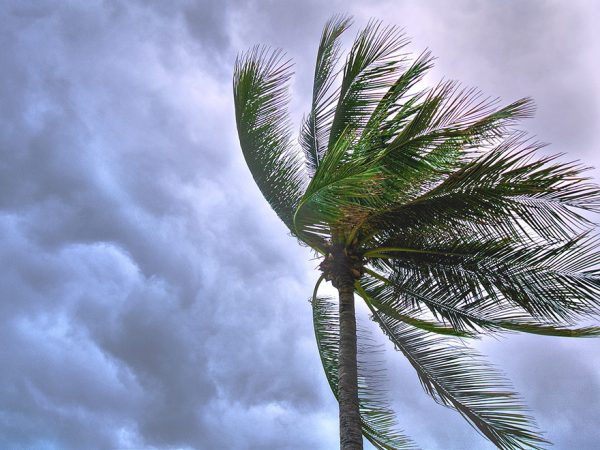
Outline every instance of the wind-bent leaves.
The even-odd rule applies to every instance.
[[[359,33],[347,57],[340,87],[339,97],[331,127],[329,146],[333,145],[345,130],[349,130],[353,133],[360,132],[385,93],[397,78],[401,63],[406,58],[399,52],[410,42],[396,26],[384,27],[379,21],[370,21],[368,25]]]
[[[399,449],[413,449],[417,448],[412,441],[396,430],[397,422],[394,414],[385,398],[385,393],[379,385],[381,384],[382,370],[372,358],[373,354],[376,350],[364,336],[359,336],[359,398],[361,418],[364,436],[378,449],[390,450]],[[337,399],[339,336],[339,324],[337,304],[333,299],[316,296],[317,285],[312,299],[313,319],[317,345],[325,373],[333,393]],[[369,357],[361,361],[360,353]]]
[[[369,208],[376,208],[378,199],[377,190],[377,170],[376,161],[369,157],[353,158],[348,157],[348,149],[352,146],[353,136],[348,133],[344,133],[325,155],[309,184],[299,204],[294,217],[294,223],[298,232],[323,238],[330,232],[332,227],[342,223],[355,221],[357,216],[368,213]]]
[[[407,305],[391,304],[391,302],[384,302],[380,301],[380,293],[369,287],[365,288],[359,282],[355,282],[355,291],[363,298],[366,303],[384,315],[429,332],[457,337],[473,337],[473,334],[453,327],[446,326],[442,323],[436,323],[433,321],[421,318],[421,311],[414,308],[407,307]]]
[[[555,157],[546,157],[535,160],[534,155],[541,145],[529,142],[521,132],[514,134],[491,151],[482,154],[454,172],[443,181],[418,197],[377,213],[368,218],[368,225],[385,236],[393,236],[394,231],[422,225],[444,227],[459,226],[466,222],[483,223],[501,229],[504,235],[510,236],[520,234],[525,226],[547,240],[565,239],[590,226],[590,222],[576,210],[600,211],[600,189],[580,175],[586,168],[573,163],[554,163]]]
[[[288,100],[287,85],[291,76],[291,66],[280,51],[271,51],[265,48],[256,47],[237,59],[234,71],[234,100],[238,133],[242,150],[249,168],[257,184],[267,201],[293,234],[293,214],[303,192],[304,177],[302,156],[291,147],[290,125],[286,108]]]
[[[312,175],[318,166],[320,161],[327,150],[331,125],[335,111],[334,105],[338,98],[339,89],[332,89],[337,73],[336,67],[340,54],[339,36],[351,25],[351,19],[343,16],[334,16],[324,27],[318,51],[314,77],[312,103],[312,108],[302,127],[300,138],[306,157],[308,171]]]
[[[454,344],[439,336],[435,336],[399,321],[384,316],[372,309],[373,317],[398,350],[404,354],[415,370],[425,391],[438,403],[456,409],[475,428],[501,449],[511,449],[539,448],[547,442],[535,428],[533,419],[527,415],[526,409],[506,380],[502,377],[474,351],[463,345]]]
[[[416,93],[409,95],[410,90],[418,83],[433,65],[433,59],[430,52],[426,51],[421,54],[393,83],[372,112],[362,134],[357,147],[365,150],[379,147],[393,136],[393,129],[398,127],[410,117],[415,111],[416,102],[420,99],[422,94]],[[404,104],[400,105],[397,103],[404,100]]]
[[[367,268],[367,275],[362,283],[364,291],[372,299],[368,303],[376,309],[381,315],[402,321],[415,327],[440,334],[452,334],[439,329],[440,325],[431,329],[412,322],[413,317],[417,319],[431,315],[442,322],[441,327],[445,324],[451,325],[457,336],[471,337],[479,333],[485,334],[505,330],[550,336],[569,337],[600,337],[600,327],[569,328],[570,322],[555,322],[534,318],[526,311],[521,308],[491,301],[473,302],[465,301],[468,296],[457,294],[455,289],[446,289],[428,279],[423,280],[407,279],[394,282]],[[397,315],[397,311],[402,311],[412,319],[407,321],[403,316]]]
[[[374,249],[366,254],[375,258],[378,256],[387,260],[386,264],[391,268],[400,293],[407,283],[422,282],[437,286],[455,295],[454,306],[460,301],[466,308],[476,301],[479,308],[514,310],[516,307],[529,315],[532,321],[547,320],[566,324],[600,313],[600,253],[594,252],[600,245],[599,238],[582,235],[558,245],[520,245],[504,241],[464,241],[447,245],[431,242],[427,246],[417,247],[407,241],[400,247]]]

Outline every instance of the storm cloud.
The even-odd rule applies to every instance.
[[[553,146],[549,149],[600,167],[598,59],[600,40],[596,29],[600,8],[593,2],[525,1],[394,2],[249,1],[23,1],[0,1],[0,262],[0,447],[20,449],[142,448],[171,449],[325,449],[337,447],[337,406],[324,377],[314,339],[309,298],[316,277],[311,252],[295,243],[261,196],[245,166],[236,137],[230,80],[236,54],[257,42],[284,48],[297,64],[291,111],[297,124],[309,101],[315,51],[322,24],[335,12],[354,14],[357,29],[372,16],[403,27],[412,38],[415,53],[429,46],[438,59],[429,83],[445,77],[460,80],[506,102],[532,95],[538,106],[537,116],[522,126]],[[479,345],[507,373],[556,448],[593,449],[600,440],[596,417],[600,407],[600,356],[597,342],[515,336]],[[492,448],[454,412],[437,406],[422,392],[415,375],[399,354],[387,354],[391,394],[404,430],[426,449]]]

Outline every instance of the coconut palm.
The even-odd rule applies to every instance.
[[[361,449],[363,436],[379,449],[414,448],[413,442],[397,429],[397,422],[387,400],[380,366],[373,360],[370,340],[356,331],[355,294],[363,301],[381,330],[413,366],[425,391],[437,402],[458,411],[473,427],[500,448],[542,448],[547,443],[508,382],[465,343],[471,338],[498,332],[523,332],[554,336],[598,336],[600,328],[576,324],[598,316],[600,283],[598,243],[585,212],[600,210],[600,190],[581,174],[586,168],[576,163],[564,163],[539,151],[542,146],[514,128],[519,120],[531,115],[534,107],[528,98],[504,106],[454,82],[444,81],[431,88],[418,87],[433,61],[429,51],[412,58],[404,51],[408,41],[401,30],[372,21],[358,33],[342,65],[339,38],[352,22],[338,15],[325,24],[317,54],[311,108],[301,127],[298,146],[294,145],[286,107],[292,66],[281,51],[256,47],[237,58],[233,84],[239,141],[250,171],[267,201],[300,244],[308,245],[320,259],[321,275],[313,291],[312,304],[316,341],[327,379],[339,403],[341,449]],[[318,294],[323,281],[330,281],[340,294],[338,300]]]

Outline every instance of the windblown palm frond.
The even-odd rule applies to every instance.
[[[600,190],[581,175],[587,168],[575,163],[552,163],[557,157],[546,157],[535,159],[536,152],[541,148],[540,144],[529,142],[522,133],[513,133],[510,137],[491,150],[480,155],[450,174],[441,182],[420,195],[379,211],[368,218],[364,226],[372,229],[371,236],[393,239],[394,232],[425,225],[446,228],[466,223],[487,224],[509,237],[533,232],[546,239],[554,240],[567,238],[591,225],[589,221],[576,210],[600,211]]]
[[[398,298],[393,289],[389,289],[392,283],[380,275],[366,268],[366,273],[371,275],[377,279],[362,282],[355,282],[355,288],[356,292],[370,307],[374,308],[384,315],[403,322],[426,331],[444,335],[459,337],[475,337],[476,335],[468,330],[459,328],[451,325],[450,326],[438,321],[437,317],[432,318],[423,313],[422,309],[415,305],[409,305],[408,302],[398,302]]]
[[[308,171],[313,174],[326,151],[329,138],[329,132],[335,111],[334,105],[339,95],[339,89],[334,89],[333,85],[337,74],[337,66],[341,49],[339,42],[340,35],[351,25],[351,21],[348,17],[340,16],[334,16],[324,27],[317,55],[317,59],[314,76],[312,103],[312,108],[302,127],[300,140],[305,152]]]
[[[293,214],[302,194],[305,181],[302,156],[291,146],[290,124],[286,108],[288,100],[287,85],[291,76],[291,65],[280,51],[270,51],[266,48],[256,47],[236,60],[233,87],[238,133],[242,150],[249,168],[259,188],[273,209],[294,234]]]
[[[478,297],[462,292],[455,288],[448,289],[443,285],[433,282],[429,278],[415,279],[408,277],[395,282],[372,270],[366,268],[366,274],[357,290],[369,305],[377,309],[381,315],[400,320],[408,324],[434,333],[464,337],[475,337],[479,334],[503,331],[516,331],[550,336],[573,337],[595,337],[600,335],[600,327],[571,328],[573,321],[554,321],[543,318],[536,318],[522,308],[503,302],[499,303],[489,300],[483,293]],[[440,322],[432,325],[431,317]]]
[[[388,268],[400,293],[406,286],[407,282],[412,284],[424,282],[441,287],[455,296],[454,305],[461,303],[466,307],[475,304],[481,307],[509,310],[519,307],[535,320],[573,321],[600,313],[600,255],[589,252],[598,246],[598,238],[582,235],[555,246],[513,244],[502,241],[477,241],[454,243],[450,245],[437,244],[431,241],[421,247],[405,240],[399,247],[383,247],[369,251],[365,254],[373,259],[373,263]]]
[[[331,124],[329,146],[335,144],[343,132],[349,130],[358,137],[359,133],[368,122],[373,111],[391,85],[398,77],[400,66],[405,59],[404,55],[399,53],[409,42],[401,30],[393,26],[384,27],[379,21],[371,21],[357,36],[346,60],[339,90],[339,97],[334,116]]]
[[[500,448],[538,448],[546,442],[539,434],[531,417],[527,415],[525,407],[506,381],[488,364],[482,361],[479,355],[467,347],[424,332],[400,321],[380,315],[376,310],[372,309],[374,319],[393,343],[407,358],[417,373],[424,389],[430,395],[440,404],[454,408],[478,430]]]
[[[600,211],[600,188],[585,176],[586,166],[543,153],[543,146],[515,129],[516,122],[533,115],[533,103],[527,97],[502,107],[497,100],[448,80],[429,88],[418,86],[434,62],[428,50],[411,62],[405,51],[408,41],[401,30],[372,20],[358,34],[340,70],[340,38],[352,22],[346,16],[336,16],[326,23],[318,49],[310,111],[302,125],[299,138],[304,154],[292,148],[285,107],[290,68],[280,53],[257,48],[237,59],[234,81],[236,117],[245,159],[262,193],[295,236],[314,250],[322,260],[319,267],[323,273],[311,299],[317,345],[329,384],[340,403],[349,448],[360,448],[360,432],[379,449],[413,448],[412,442],[400,433],[377,375],[377,365],[364,355],[374,349],[364,344],[357,360],[347,356],[355,353],[354,293],[361,297],[384,333],[413,366],[426,392],[441,404],[455,409],[484,436],[501,449],[542,448],[547,442],[508,383],[461,340],[507,331],[566,337],[600,336],[600,240],[588,215]],[[340,294],[340,315],[333,300],[316,295],[322,280],[331,281]],[[358,398],[347,401],[350,383]]]

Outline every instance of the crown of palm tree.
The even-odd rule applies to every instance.
[[[372,21],[357,35],[340,71],[340,37],[352,21],[337,15],[325,25],[318,50],[311,109],[300,129],[300,149],[293,144],[286,108],[292,66],[282,53],[257,46],[237,59],[234,76],[235,109],[241,148],[256,183],[276,213],[300,242],[309,245],[321,258],[322,275],[314,289],[312,301],[316,339],[327,379],[336,396],[338,392],[339,319],[335,300],[317,295],[323,279],[340,286],[344,274],[351,274],[354,292],[363,299],[375,322],[413,366],[425,391],[441,404],[455,409],[473,426],[500,448],[541,448],[546,442],[505,379],[465,345],[465,338],[509,330],[555,336],[598,336],[600,327],[576,327],[576,322],[598,316],[600,283],[598,240],[590,232],[594,225],[583,214],[600,209],[600,190],[581,174],[587,168],[539,153],[541,146],[513,126],[534,111],[529,98],[504,106],[450,80],[420,90],[418,84],[433,63],[429,51],[412,59],[404,52],[408,41],[400,29]],[[364,436],[380,449],[415,447],[399,430],[381,385],[379,369],[358,357],[360,412]],[[370,352],[364,344],[359,350]]]

